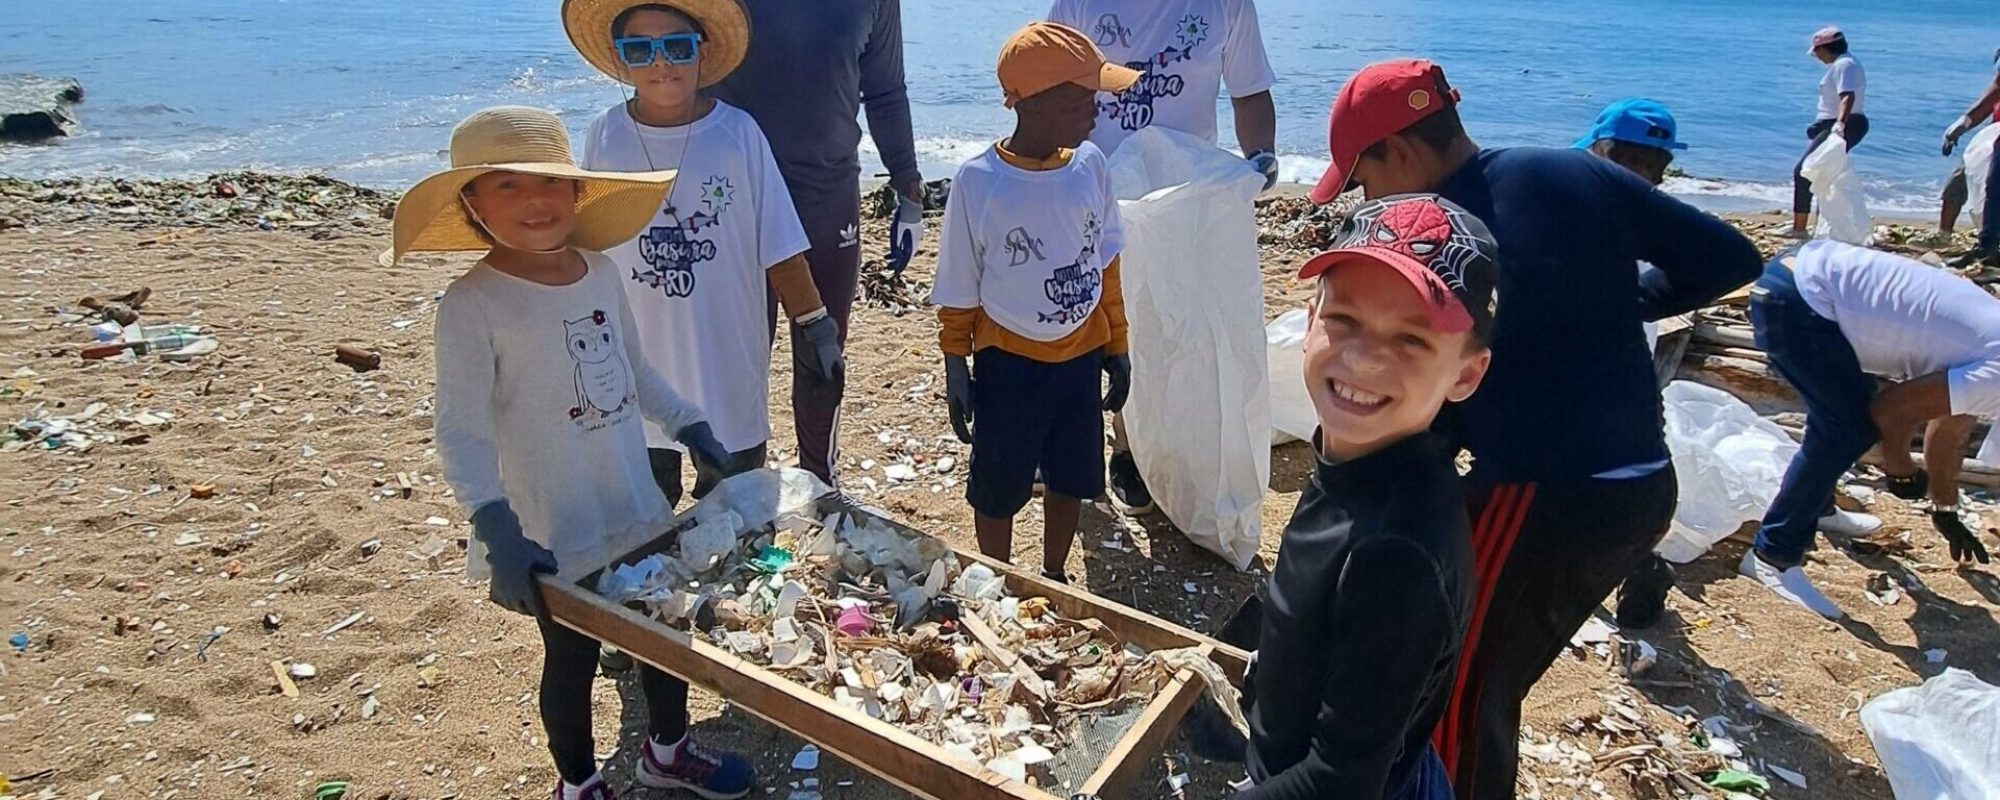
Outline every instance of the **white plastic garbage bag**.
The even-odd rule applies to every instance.
[[[1852,167],[1845,140],[1838,136],[1830,136],[1806,158],[1801,168],[1801,175],[1812,184],[1812,190],[1818,201],[1820,220],[1816,232],[1816,238],[1826,238],[1864,247],[1870,238],[1870,219],[1860,178]]]
[[[2000,688],[1984,683],[1968,671],[1953,668],[1917,686],[1890,691],[1866,703],[1860,711],[1861,722],[1879,758],[1896,800],[1989,800],[2000,797],[2000,727]]]
[[[1989,124],[1979,131],[1966,146],[1963,152],[1964,175],[1967,183],[1968,193],[1965,209],[1975,220],[1982,216],[1985,202],[1985,190],[1996,145],[2000,140],[2000,124]]]
[[[1751,407],[1727,392],[1687,381],[1673,381],[1663,392],[1667,439],[1679,484],[1679,502],[1673,524],[1655,552],[1672,562],[1685,563],[1695,560],[1750,520],[1760,519],[1775,497],[1786,469],[1798,447],[1781,427],[1757,415]]]
[[[1267,357],[1272,428],[1270,443],[1274,446],[1294,441],[1308,441],[1317,425],[1316,414],[1303,378],[1303,348],[1309,313],[1304,309],[1295,309],[1285,313],[1266,326]]]
[[[1253,202],[1263,179],[1240,158],[1193,136],[1156,127],[1139,131],[1125,141],[1111,161],[1126,239],[1121,270],[1133,369],[1132,390],[1123,414],[1134,457],[1158,506],[1192,541],[1246,570],[1259,547],[1261,500],[1268,484],[1270,423],[1262,302]]]

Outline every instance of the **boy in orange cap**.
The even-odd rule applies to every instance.
[[[1004,560],[1012,558],[1013,516],[1029,501],[1038,466],[1046,483],[1043,574],[1062,582],[1083,499],[1099,497],[1104,491],[1103,410],[1119,410],[1129,389],[1130,370],[1117,260],[1124,241],[1106,157],[1086,140],[1096,123],[1096,92],[1120,92],[1139,79],[1138,71],[1111,64],[1083,33],[1055,23],[1035,22],[1016,32],[1003,47],[997,68],[1006,104],[1018,114],[1014,133],[960,167],[947,203],[932,303],[939,306],[950,418],[958,437],[973,447],[967,492],[982,553]],[[1100,391],[1100,371],[1109,374],[1109,392]],[[976,379],[967,359],[978,361]]]

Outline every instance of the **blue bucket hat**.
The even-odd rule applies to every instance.
[[[1586,149],[1598,140],[1609,139],[1621,142],[1670,150],[1685,150],[1687,145],[1677,140],[1677,124],[1670,112],[1659,102],[1643,98],[1627,98],[1612,103],[1599,114],[1589,133],[1575,143],[1577,149]]]

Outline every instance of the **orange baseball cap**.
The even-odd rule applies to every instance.
[[[1110,63],[1092,41],[1076,29],[1055,23],[1038,21],[1029,24],[1012,35],[1003,46],[998,63],[998,76],[1005,95],[1005,107],[1012,108],[1021,100],[1066,83],[1104,92],[1119,92],[1131,87],[1143,75],[1139,71]]]

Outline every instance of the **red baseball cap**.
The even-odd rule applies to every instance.
[[[1355,74],[1342,88],[1333,103],[1329,117],[1329,139],[1330,165],[1308,196],[1314,203],[1327,204],[1345,190],[1360,152],[1432,114],[1456,104],[1459,94],[1446,83],[1442,68],[1425,59],[1404,59],[1373,63]]]
[[[1372,261],[1391,267],[1409,281],[1423,299],[1433,329],[1449,333],[1471,331],[1482,341],[1489,337],[1496,310],[1498,246],[1485,224],[1473,214],[1440,196],[1429,194],[1400,194],[1364,202],[1351,213],[1335,236],[1330,249],[1309,259],[1299,270],[1299,279],[1316,278],[1334,267],[1357,261]]]

